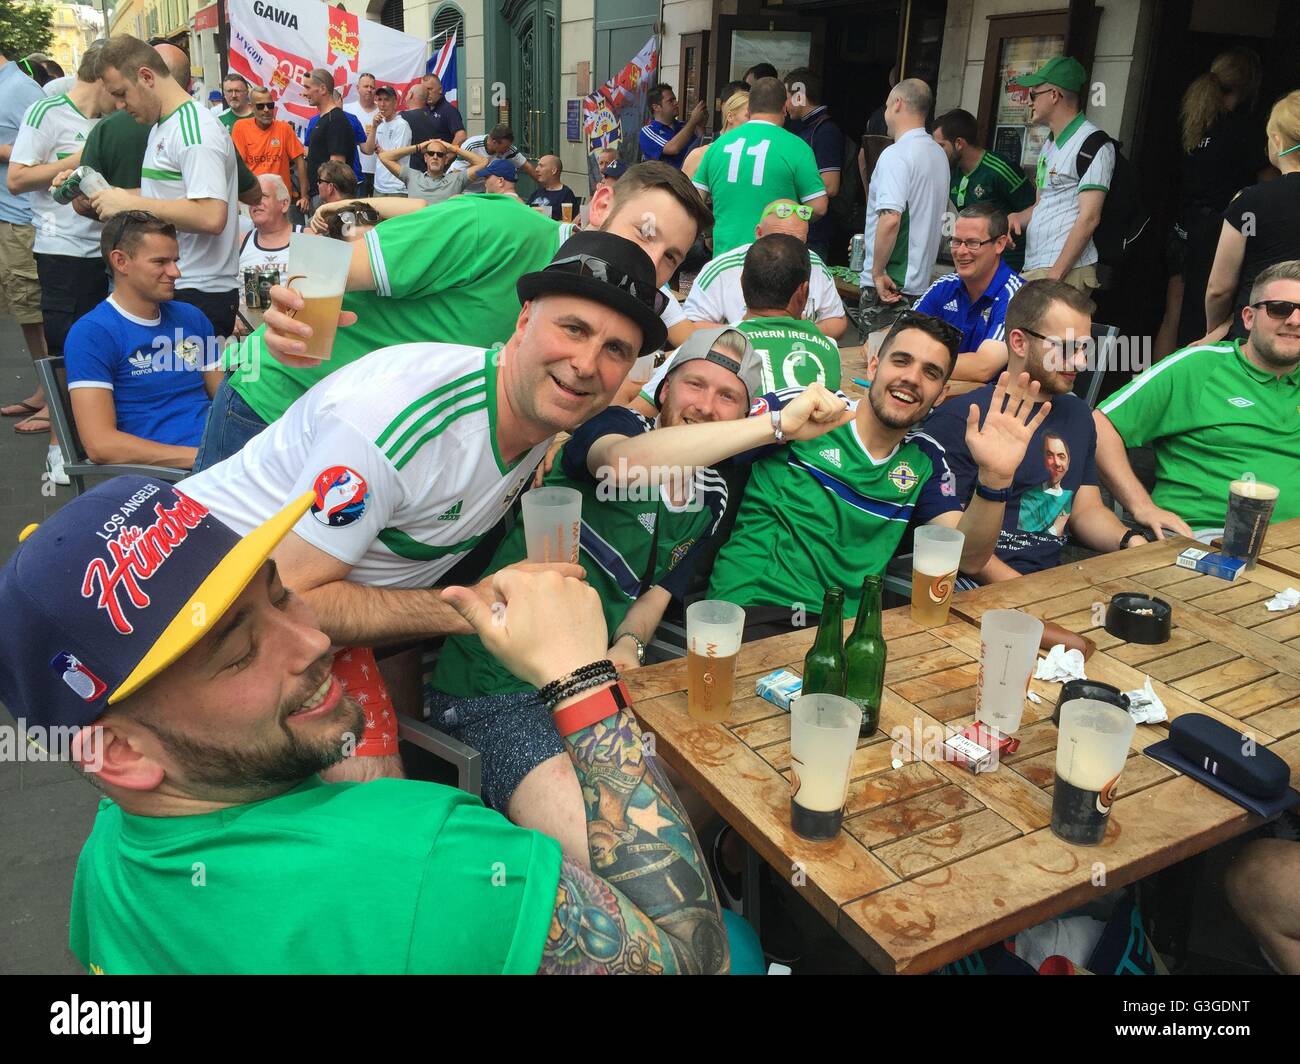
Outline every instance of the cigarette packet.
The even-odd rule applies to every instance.
[[[800,694],[802,686],[801,677],[785,669],[778,669],[758,679],[756,683],[756,694],[787,712],[790,710],[791,701]]]
[[[977,721],[969,725],[960,732],[948,736],[944,742],[944,758],[977,773],[995,770],[1001,756],[1015,752],[1019,746],[1019,739],[1001,735],[997,730]]]
[[[1196,548],[1190,548],[1180,553],[1175,562],[1179,566],[1234,582],[1245,569],[1246,559],[1228,557],[1220,553]]]

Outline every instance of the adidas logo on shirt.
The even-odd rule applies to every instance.
[[[828,448],[820,451],[819,455],[826,460],[838,468],[842,468],[841,453],[840,448]]]
[[[1233,397],[1226,400],[1233,406],[1244,409],[1255,405],[1253,401],[1243,397]]]
[[[947,312],[957,312],[959,308],[956,300],[953,299],[943,307],[943,310]]]
[[[461,515],[463,500],[459,500],[436,518],[439,521],[457,521]]]
[[[653,534],[655,529],[656,521],[656,514],[652,512],[646,512],[638,515],[638,520],[645,529],[648,534]]]
[[[151,370],[153,363],[153,357],[151,352],[143,350],[138,350],[128,357],[128,361],[132,368],[133,372],[133,376],[148,372]]]

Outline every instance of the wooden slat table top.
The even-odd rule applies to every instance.
[[[1016,607],[1088,635],[1099,647],[1088,663],[1087,675],[1132,691],[1149,677],[1172,718],[1189,711],[1207,714],[1241,729],[1285,758],[1300,786],[1300,610],[1269,614],[1262,603],[1292,578],[1279,567],[1261,565],[1232,584],[1172,564],[1191,541],[1173,539],[956,595],[948,625],[927,630],[911,622],[908,607],[887,611],[883,620],[889,655],[880,732],[858,742],[842,831],[829,843],[800,840],[789,826],[789,715],[752,694],[756,678],[778,667],[799,673],[815,632],[808,630],[748,644],[740,652],[732,715],[725,725],[698,723],[687,716],[685,660],[649,666],[627,674],[637,714],[656,749],[839,933],[882,972],[923,973],[1162,868],[1257,826],[1259,818],[1140,753],[1167,734],[1165,724],[1137,728],[1104,843],[1096,847],[1073,847],[1052,836],[1049,826],[1057,729],[1050,720],[1061,685],[1034,680],[1030,687],[1042,702],[1027,701],[1018,750],[993,773],[975,775],[938,757],[943,736],[973,720],[980,648],[979,619],[987,608]],[[1159,594],[1175,608],[1173,638],[1158,647],[1124,644],[1101,628],[1108,599],[1120,590]],[[1270,529],[1266,554],[1300,545],[1300,519]]]

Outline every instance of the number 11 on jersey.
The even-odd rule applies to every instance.
[[[739,138],[722,149],[730,158],[726,179],[730,185],[738,182],[740,164],[744,153],[751,156],[755,159],[751,178],[753,186],[761,186],[763,179],[766,155],[771,142],[765,139],[754,145],[746,151],[745,146],[746,142],[745,138]]]

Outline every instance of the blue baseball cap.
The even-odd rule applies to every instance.
[[[601,171],[602,177],[616,180],[622,177],[626,173],[628,166],[626,162],[620,159],[616,159],[607,164]]]
[[[278,544],[315,499],[312,492],[305,493],[247,536],[242,538],[174,485],[148,477],[122,476],[108,480],[68,503],[42,525],[24,528],[17,550],[0,572],[0,699],[14,716],[43,727],[87,725],[167,668],[204,636],[238,598]]]
[[[493,159],[479,172],[484,179],[489,176],[496,176],[511,182],[517,182],[518,169],[514,164],[504,159]]]

